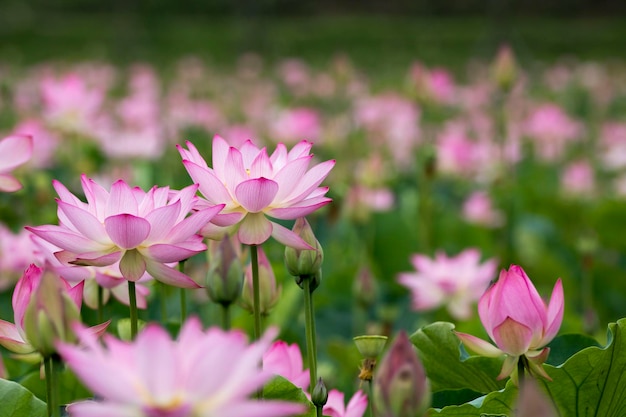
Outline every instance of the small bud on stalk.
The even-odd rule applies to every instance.
[[[323,250],[319,242],[316,238],[308,221],[304,218],[298,218],[296,221],[292,230],[295,233],[314,249],[310,250],[299,250],[288,246],[285,250],[285,263],[289,273],[296,278],[296,283],[302,287],[302,280],[313,278],[311,281],[310,290],[312,291],[319,286],[321,279],[321,274],[320,270],[323,260]]]
[[[260,247],[258,249],[259,271],[259,284],[260,302],[259,309],[261,315],[268,315],[271,310],[280,298],[282,288],[278,285],[271,265],[268,260],[266,255]],[[254,311],[252,276],[252,266],[248,265],[246,269],[243,290],[241,296],[241,304],[243,308],[251,312]]]
[[[226,305],[232,304],[239,298],[242,289],[244,273],[243,268],[235,242],[229,235],[225,235],[221,241],[209,241],[207,254],[209,263],[209,270],[207,274],[206,287],[208,293],[212,301],[219,304]]]

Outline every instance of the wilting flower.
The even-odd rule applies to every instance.
[[[457,333],[462,342],[471,350],[488,357],[496,357],[507,355],[499,376],[499,380],[509,375],[515,370],[520,357],[525,355],[530,371],[549,379],[541,364],[547,359],[549,348],[544,348],[556,335],[563,319],[564,301],[562,282],[559,278],[554,287],[549,305],[547,306],[522,268],[513,264],[508,271],[502,269],[498,281],[488,289],[479,301],[478,310],[481,321],[491,339],[496,343],[497,348],[485,341],[469,334]]]
[[[261,401],[247,398],[269,380],[273,374],[257,366],[275,334],[274,330],[267,333],[257,343],[249,344],[243,334],[235,331],[225,332],[215,327],[203,332],[199,320],[193,318],[185,322],[177,339],[173,341],[167,331],[155,324],[149,324],[140,333],[134,342],[122,342],[110,335],[104,336],[104,346],[89,332],[82,329],[76,330],[84,348],[63,343],[58,346],[58,350],[66,363],[99,400],[77,402],[68,406],[68,413],[73,417],[113,416],[136,417],[237,417],[241,416],[260,417],[278,417],[298,414],[304,410],[301,405],[269,400]]]
[[[276,304],[280,298],[282,287],[276,282],[276,278],[271,265],[264,251],[259,246],[258,251],[259,291],[260,295],[259,312],[263,315],[267,315]],[[245,272],[243,287],[241,298],[241,306],[250,312],[254,312],[252,269],[252,265],[248,263]]]
[[[303,369],[303,361],[301,352],[299,346],[295,343],[290,345],[283,341],[275,341],[263,356],[263,369],[283,377],[291,382],[296,386],[306,391],[310,383],[308,369]]]
[[[425,373],[424,367],[419,359],[415,348],[410,341],[406,333],[402,331],[395,339],[379,365],[375,374],[373,391],[375,407],[379,416],[384,417],[412,417],[421,416],[429,406],[431,398],[430,385]]]
[[[44,354],[50,354],[54,348],[53,343],[59,339],[69,341],[74,340],[71,323],[80,319],[80,307],[82,299],[82,283],[72,288],[64,279],[50,275],[44,276],[44,270],[34,265],[30,265],[26,270],[14,289],[12,300],[15,324],[0,320],[0,345],[11,351],[21,355],[27,355],[36,352]],[[104,331],[109,323],[105,323],[88,330],[95,335]]]
[[[165,283],[180,287],[197,288],[197,284],[187,276],[165,264],[181,261],[207,249],[200,236],[195,233],[215,216],[223,206],[218,205],[199,210],[188,216],[195,203],[197,186],[193,185],[178,191],[171,190],[167,187],[154,187],[147,193],[137,187],[132,188],[122,180],[116,181],[109,192],[83,174],[81,181],[88,203],[82,202],[57,181],[52,182],[59,196],[58,205],[59,226],[49,225],[26,228],[38,236],[64,250],[54,254],[63,262],[76,265],[95,266],[107,266],[118,262],[122,274],[128,281],[137,281],[147,272],[154,278]]]
[[[229,226],[239,223],[238,237],[242,244],[255,245],[263,243],[272,236],[283,244],[301,249],[311,249],[309,245],[290,230],[269,220],[266,216],[286,220],[291,220],[308,215],[332,200],[325,197],[328,187],[318,187],[334,165],[334,160],[326,161],[309,168],[312,156],[310,152],[312,144],[306,141],[300,142],[288,152],[284,144],[278,144],[272,155],[268,156],[266,148],[259,149],[250,141],[246,141],[239,149],[229,146],[226,141],[218,136],[214,136],[212,149],[213,167],[209,168],[205,161],[191,142],[187,142],[188,150],[177,146],[190,177],[199,185],[199,190],[211,205],[225,204],[223,211],[212,220],[214,224],[220,226]],[[211,224],[202,231],[208,235],[220,234],[224,229],[216,229]]]
[[[326,405],[323,408],[323,414],[330,417],[362,417],[364,414],[368,403],[367,396],[360,390],[356,391],[346,406],[344,400],[344,393],[334,389],[329,391]]]
[[[18,180],[10,174],[12,170],[26,162],[31,157],[33,150],[33,141],[31,136],[21,135],[12,135],[0,140],[0,192],[12,192],[17,191],[23,187]]]
[[[480,264],[480,251],[473,249],[468,249],[453,257],[448,257],[444,252],[438,252],[434,259],[420,254],[413,255],[411,261],[417,272],[408,272],[399,274],[397,281],[411,290],[414,310],[419,311],[427,311],[446,305],[448,310],[453,317],[459,319],[468,319],[471,315],[471,304],[479,299],[484,292],[496,271],[496,261],[492,258]]]

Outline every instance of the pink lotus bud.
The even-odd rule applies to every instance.
[[[374,380],[374,405],[380,417],[413,417],[422,416],[430,405],[431,396],[429,382],[426,377],[424,368],[418,357],[415,349],[405,332],[401,332],[396,338],[377,369]]]
[[[508,271],[502,269],[498,281],[486,291],[479,302],[478,308],[481,321],[491,339],[496,343],[497,347],[468,334],[456,333],[468,348],[484,356],[496,357],[507,354],[499,378],[500,379],[512,374],[521,355],[527,356],[530,371],[549,379],[541,365],[547,358],[550,349],[543,347],[555,337],[560,327],[563,318],[564,300],[562,284],[560,278],[555,284],[549,305],[547,306],[522,268],[513,264]]]
[[[242,263],[239,256],[240,252],[232,238],[228,234],[220,241],[209,241],[208,247],[209,269],[207,274],[206,289],[212,301],[224,305],[229,305],[238,299],[242,289],[244,272]]]
[[[276,284],[276,279],[271,265],[261,247],[258,247],[259,279],[260,303],[259,307],[261,315],[267,315],[278,301],[280,297],[283,288]],[[254,310],[252,276],[252,268],[251,264],[246,267],[243,290],[241,297],[241,301],[242,307],[251,312]]]
[[[297,219],[293,227],[292,231],[314,249],[312,250],[302,250],[287,246],[285,249],[285,263],[289,273],[296,278],[307,277],[315,276],[318,273],[323,261],[323,250],[319,242],[316,238],[310,225],[304,217]],[[302,283],[298,282],[299,286]]]

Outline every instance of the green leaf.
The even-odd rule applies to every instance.
[[[453,334],[454,325],[446,322],[437,322],[420,329],[409,338],[417,348],[434,392],[443,390],[468,389],[484,394],[501,389],[505,386],[505,381],[497,381],[496,378],[500,372],[503,360],[496,358],[486,358],[477,356],[467,357],[461,353],[461,341]]]
[[[469,403],[458,406],[449,406],[442,409],[433,409],[429,410],[429,416],[443,416],[466,417],[510,417],[514,414],[512,405],[516,401],[518,389],[510,380],[504,390],[493,392],[485,396],[479,398]]]
[[[0,379],[0,417],[45,417],[47,413],[47,407],[45,403],[37,398],[28,390],[16,382]]]
[[[300,415],[299,417],[316,417],[316,409],[306,396],[303,390],[296,386],[286,379],[280,376],[275,376],[263,389],[263,398],[266,399],[278,400],[290,402],[295,402],[303,404],[308,407],[308,411],[305,413]]]
[[[593,338],[587,335],[577,334],[566,334],[557,337],[547,345],[550,349],[550,353],[546,362],[548,364],[555,366],[561,365],[569,358],[576,353],[586,348],[594,346],[599,348],[600,346],[597,341]]]
[[[602,348],[596,347],[589,347],[575,354],[560,367],[545,366],[546,370],[554,382],[542,381],[547,392],[552,398],[562,416],[588,416],[621,417],[626,414],[626,319],[621,319],[617,322],[609,325],[607,346]]]
[[[75,375],[67,368],[58,373],[59,389],[59,398],[60,404],[68,404],[77,400],[93,397],[91,392],[81,384]],[[21,379],[20,384],[29,390],[41,400],[46,400],[46,384],[45,379],[41,379],[39,371],[35,371],[28,374]]]

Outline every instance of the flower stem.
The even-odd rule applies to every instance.
[[[520,356],[517,363],[518,379],[518,386],[521,387],[524,381],[525,377],[525,370],[527,358],[523,355],[521,356]]]
[[[137,306],[136,291],[135,282],[131,281],[128,281],[129,297],[130,318],[131,324],[131,339],[135,339],[138,331],[138,315]]]
[[[184,288],[180,288],[180,298],[181,320],[181,325],[185,322],[187,315],[187,294],[185,289]],[[179,262],[178,267],[180,272],[184,274],[184,267],[186,260],[184,260]]]
[[[257,245],[251,245],[251,261],[252,273],[253,295],[253,304],[254,326],[254,339],[256,340],[260,338],[261,334],[261,323],[260,300],[259,275],[258,254],[258,249]]]
[[[307,276],[302,279],[304,293],[305,313],[305,328],[307,348],[307,354],[309,362],[310,382],[310,392],[312,393],[317,380],[317,361],[315,320],[312,299],[312,293],[310,289],[310,285],[311,277]]]
[[[167,313],[167,285],[164,283],[158,282],[158,286],[160,294],[159,300],[160,299],[161,321],[161,323],[166,323],[168,314]]]
[[[373,386],[371,378],[368,382],[369,393],[368,398],[368,413],[370,417],[374,417],[373,410],[374,406],[373,401],[374,403],[373,396]]]
[[[102,286],[101,285],[97,285],[97,322],[101,324],[104,320],[103,308],[104,300],[104,291]]]
[[[60,413],[58,383],[55,365],[59,363],[57,358],[55,361],[54,355],[44,358],[44,365],[46,381],[47,406],[48,410],[48,415],[51,417],[60,417]]]
[[[316,417],[323,417],[323,406],[316,406]]]
[[[230,310],[230,304],[221,304],[222,310],[222,329],[225,330],[230,330],[231,325]]]

